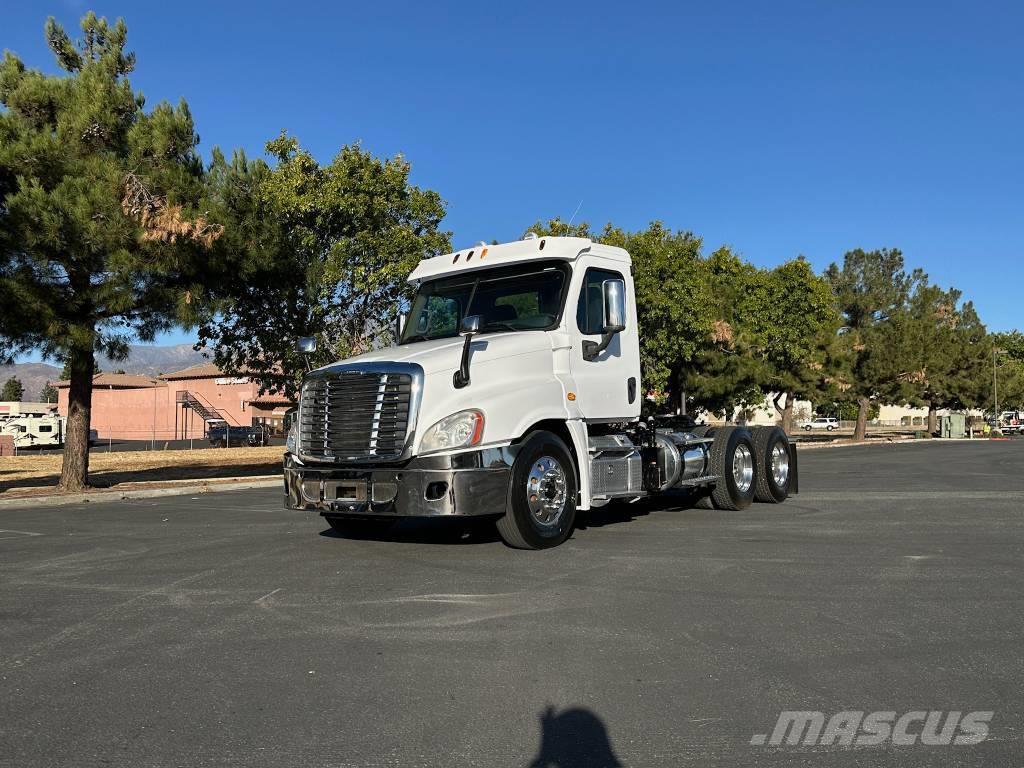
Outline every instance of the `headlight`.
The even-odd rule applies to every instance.
[[[289,430],[286,441],[286,448],[289,453],[293,454],[297,454],[297,425],[293,424]]]
[[[451,415],[437,422],[427,430],[420,445],[420,453],[426,453],[449,449],[468,447],[479,444],[482,438],[484,423],[484,417],[482,412],[478,410],[466,410]]]

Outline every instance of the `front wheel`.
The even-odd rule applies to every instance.
[[[562,543],[571,535],[575,520],[578,483],[574,464],[566,444],[556,435],[546,431],[538,431],[529,435],[518,452],[512,468],[505,515],[497,521],[498,532],[508,546],[523,549],[540,549],[554,547]]]

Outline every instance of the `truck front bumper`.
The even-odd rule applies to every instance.
[[[432,517],[497,515],[505,512],[509,479],[513,456],[510,448],[497,448],[452,455],[415,458],[398,467],[366,467],[298,464],[289,453],[285,455],[284,466],[285,505],[288,509],[315,511],[325,514],[382,517]]]

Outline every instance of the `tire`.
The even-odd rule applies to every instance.
[[[803,428],[805,431],[810,432],[812,429],[813,428],[809,425],[805,425]]]
[[[546,431],[538,431],[528,435],[518,452],[511,471],[505,515],[498,520],[496,524],[500,536],[508,546],[520,549],[543,549],[558,546],[571,535],[575,523],[578,485],[577,473],[569,449],[557,435]]]
[[[826,430],[830,432],[835,430],[835,427],[832,425],[828,425]]]
[[[709,437],[713,436],[715,428],[712,426],[700,425],[688,431],[697,437]]]
[[[383,535],[391,528],[396,520],[388,518],[373,519],[343,516],[344,515],[325,515],[324,519],[336,533],[348,538],[369,538]]]
[[[715,431],[715,440],[711,447],[710,466],[711,474],[721,478],[716,484],[710,496],[716,509],[736,511],[746,509],[753,501],[757,479],[757,470],[754,458],[754,447],[748,429],[736,427],[723,427]]]
[[[756,471],[755,498],[758,502],[781,503],[788,497],[791,482],[789,444],[788,437],[780,427],[758,427],[753,430],[752,435]]]

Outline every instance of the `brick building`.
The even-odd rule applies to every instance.
[[[259,385],[246,377],[229,377],[213,364],[203,364],[155,377],[137,375],[100,373],[94,377],[91,422],[100,439],[171,440],[204,437],[209,423],[226,423],[231,426],[251,426],[261,422],[281,431],[284,414],[293,404],[281,396],[259,395]],[[58,412],[67,415],[68,381],[55,383],[58,390]]]

